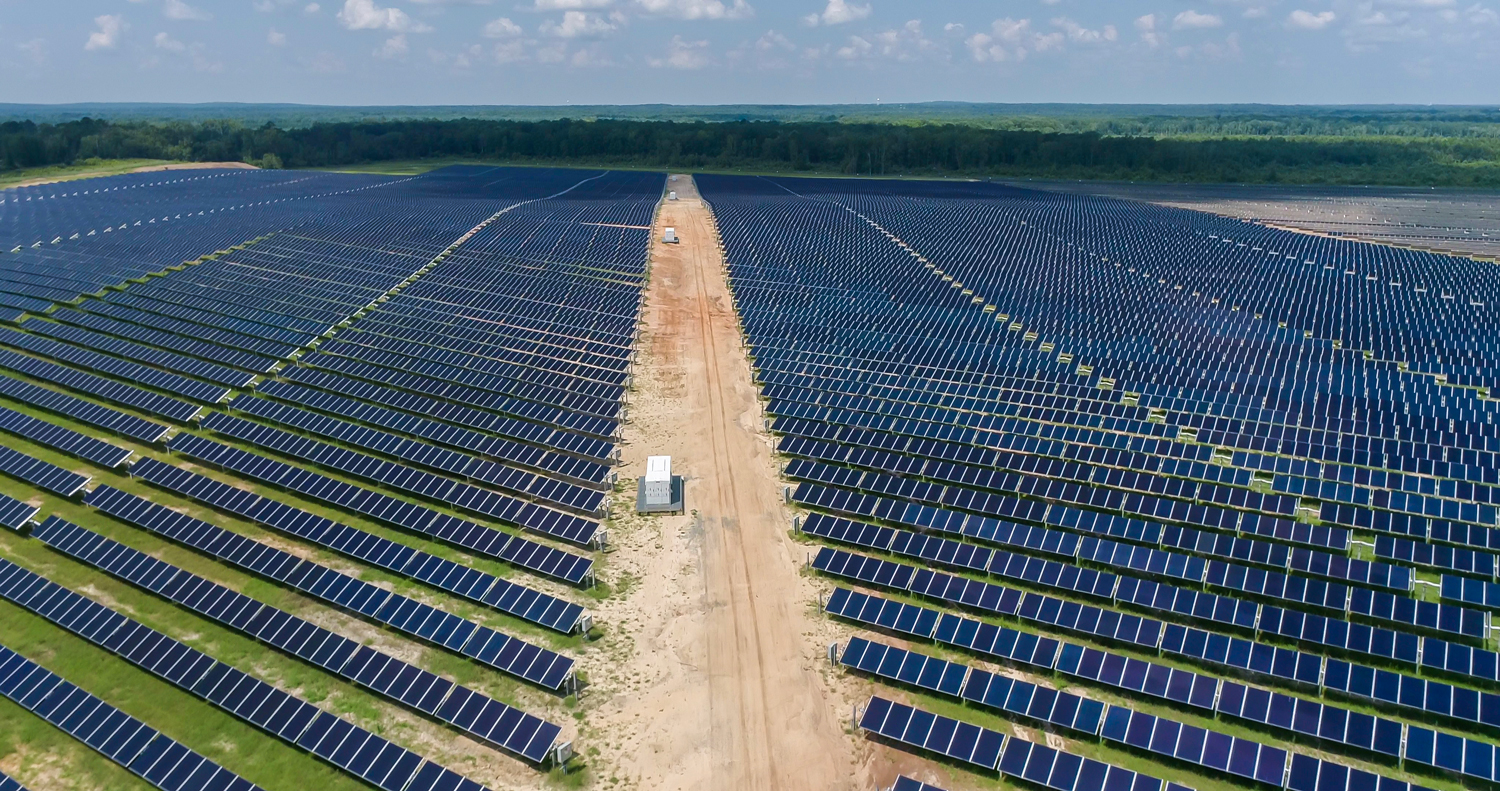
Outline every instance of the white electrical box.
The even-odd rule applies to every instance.
[[[668,201],[674,201],[678,200],[677,191],[669,191],[668,196]]]
[[[663,243],[676,243],[679,241],[674,227],[668,227],[664,228]]]
[[[645,479],[645,503],[649,506],[667,505],[673,502],[672,489],[671,456],[652,456],[648,458]]]

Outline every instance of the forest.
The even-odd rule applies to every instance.
[[[598,119],[500,120],[496,119],[318,121],[304,126],[249,125],[237,120],[160,121],[83,119],[52,123],[0,122],[0,172],[98,159],[141,158],[192,161],[242,161],[264,167],[331,168],[401,160],[458,159],[540,165],[579,165],[687,170],[896,176],[1061,178],[1214,183],[1365,184],[1500,187],[1500,137],[1488,135],[1181,134],[1170,136],[1135,133],[1133,129],[1072,131],[997,128],[971,123],[911,123],[759,120],[693,121]],[[1178,121],[1187,130],[1205,123],[1185,116]]]

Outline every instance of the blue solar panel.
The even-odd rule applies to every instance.
[[[961,763],[993,771],[998,761],[1005,738],[1002,734],[967,723],[887,700],[876,696],[867,701],[859,721],[859,727],[876,735],[907,746],[939,754]]]
[[[0,393],[19,402],[55,413],[135,439],[150,443],[158,442],[168,431],[167,427],[52,390],[41,387],[9,377],[0,377]]]
[[[379,592],[368,583],[169,509],[112,487],[102,486],[91,492],[84,502],[129,523],[187,545],[248,571],[274,579],[336,606],[347,607],[407,635],[442,646],[501,671],[555,691],[571,682],[573,660],[564,656],[395,593]],[[380,602],[366,608],[350,607],[358,594]]]
[[[114,446],[99,440],[16,411],[0,407],[0,430],[20,436],[44,446],[91,461],[106,467],[114,467],[121,464],[132,455],[132,451]]]
[[[1212,665],[1228,667],[1241,671],[1270,677],[1284,682],[1297,683],[1315,687],[1321,682],[1324,658],[1317,655],[1169,623],[1164,633],[1160,650]]]
[[[18,530],[33,519],[39,510],[39,508],[17,500],[8,496],[0,495],[0,525],[13,530]]]
[[[1101,734],[1104,739],[1133,747],[1167,758],[1171,758],[1232,775],[1243,779],[1281,787],[1289,754],[1282,748],[1208,730],[1119,706],[1111,706],[1105,717],[1105,723]]]
[[[1073,644],[1064,644],[1055,669],[1062,674],[1085,679],[1099,684],[1211,711],[1220,685],[1219,679],[1185,670]]]
[[[0,447],[0,471],[6,474],[63,497],[71,497],[90,481],[90,477],[77,474],[6,447]]]
[[[1326,689],[1381,705],[1402,708],[1406,713],[1423,717],[1435,716],[1472,726],[1500,727],[1500,695],[1387,670],[1329,658],[1323,684]]]
[[[410,576],[423,569],[422,579],[433,583],[462,575],[456,566],[373,535],[152,459],[142,459],[131,466],[131,475],[233,513]],[[576,584],[592,581],[592,560],[448,515],[434,514],[430,523],[411,518],[427,511],[414,506],[403,510],[401,503],[388,498],[379,514],[432,537],[540,574]],[[532,596],[537,601],[559,602],[555,614],[538,623],[567,632],[578,626],[583,609],[514,584],[483,573],[453,591],[466,597],[484,600],[490,591],[495,602],[515,589],[514,596]],[[178,445],[211,454],[213,459],[253,477],[273,477],[279,481],[291,469],[287,466],[195,437]],[[328,498],[329,491],[314,488],[309,496]],[[437,568],[447,569],[453,573],[437,575]],[[518,616],[527,611],[506,610]]]
[[[1226,681],[1214,709],[1224,715],[1244,719],[1277,729],[1365,751],[1396,758],[1401,758],[1403,726],[1398,722],[1306,699],[1295,698],[1279,693]]]
[[[130,583],[149,590],[235,630],[303,660],[319,665],[352,682],[419,712],[434,716],[489,744],[538,762],[550,752],[559,728],[395,658],[356,643],[315,625],[53,516],[35,530],[33,535],[57,550]],[[380,611],[390,594],[382,589],[367,586],[338,600],[346,608],[367,614]],[[510,713],[508,728],[495,721],[470,722],[459,718],[466,706],[479,706],[501,718]],[[533,722],[529,731],[522,731],[519,723]],[[545,745],[535,742],[546,737]]]
[[[937,786],[919,781],[901,774],[896,779],[893,785],[888,791],[945,791]]]
[[[957,698],[963,689],[970,668],[959,663],[945,661],[914,652],[855,637],[851,638],[839,658],[844,666],[881,677],[886,680],[908,685],[931,692]]]
[[[259,787],[241,778],[118,709],[5,647],[0,645],[0,693],[82,742],[162,791],[259,791]],[[0,774],[0,789],[24,791],[23,786],[10,778]]]

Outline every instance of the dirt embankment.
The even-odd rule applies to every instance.
[[[120,172],[107,170],[95,172],[84,171],[60,176],[52,176],[24,181],[9,185],[4,188],[28,187],[101,176],[116,175],[123,173],[137,173],[176,170],[217,169],[259,169],[255,166],[242,162],[185,162],[143,166]]]

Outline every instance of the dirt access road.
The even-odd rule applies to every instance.
[[[611,631],[597,654],[585,660],[598,707],[585,715],[581,745],[600,745],[595,764],[601,788],[617,784],[645,789],[779,790],[870,788],[855,759],[870,749],[849,732],[852,700],[829,688],[834,672],[825,659],[826,645],[840,638],[836,628],[817,611],[819,585],[799,573],[807,550],[791,539],[777,468],[741,340],[712,221],[688,175],[668,184],[681,198],[665,204],[653,233],[652,267],[620,475],[632,482],[643,473],[647,455],[672,455],[674,473],[684,475],[688,515],[640,517],[633,514],[634,489],[616,501],[610,567],[629,591],[600,603],[596,611]],[[662,226],[675,226],[682,243],[660,244]]]

